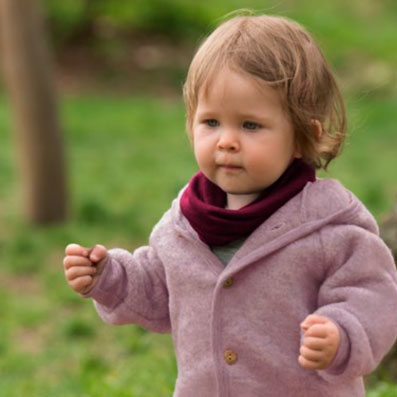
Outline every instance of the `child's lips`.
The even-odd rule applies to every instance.
[[[217,165],[221,168],[227,170],[241,170],[242,168],[241,166],[229,164],[219,164],[221,165]]]

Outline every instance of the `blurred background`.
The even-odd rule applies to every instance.
[[[190,60],[199,43],[229,12],[244,7],[262,13],[283,15],[297,20],[313,34],[336,73],[347,102],[349,133],[343,153],[321,176],[338,178],[364,202],[382,225],[382,231],[391,245],[397,242],[397,221],[394,209],[397,198],[397,83],[397,2],[393,0],[299,0],[202,0],[198,2],[186,0],[30,0],[0,0],[0,231],[0,396],[19,396],[121,396],[154,397],[171,396],[176,376],[176,365],[170,336],[151,334],[136,326],[118,327],[102,324],[90,302],[79,297],[65,283],[62,264],[65,245],[75,241],[88,247],[100,242],[108,247],[118,246],[131,250],[145,243],[152,228],[180,189],[197,169],[185,132],[181,91]],[[370,397],[397,396],[397,354],[392,352],[374,375],[367,379]]]

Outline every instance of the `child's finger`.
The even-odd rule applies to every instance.
[[[328,334],[327,328],[325,324],[313,324],[315,325],[311,325],[308,330],[306,330],[304,335],[307,337],[324,338],[326,338]]]
[[[98,262],[107,256],[107,249],[102,245],[96,245],[92,250],[89,257],[92,262]]]
[[[72,243],[74,244],[70,244],[66,247],[65,252],[66,255],[78,255],[86,257],[88,257],[89,253],[89,249],[81,246],[81,245],[76,244]]]
[[[305,346],[301,346],[300,349],[300,355],[304,357],[305,359],[309,361],[318,362],[322,361],[324,354],[322,351],[312,350],[308,348]]]
[[[63,261],[64,266],[67,270],[68,269],[75,266],[92,266],[92,265],[91,261],[87,258],[80,256],[66,256]]]
[[[324,339],[313,337],[309,337],[305,336],[302,344],[312,350],[323,350],[324,348]]]
[[[301,355],[300,355],[298,359],[298,361],[301,366],[306,369],[313,369],[311,370],[318,369],[319,367],[319,363],[316,361],[312,361],[307,359]]]
[[[318,314],[310,314],[312,315],[308,315],[300,325],[303,330],[305,331],[311,327],[312,325],[319,324],[324,324],[328,322],[329,321],[326,317],[317,315]]]
[[[88,276],[82,276],[70,281],[69,282],[70,287],[77,292],[81,292],[85,290],[92,282],[93,281],[92,276],[86,275]]]
[[[66,276],[67,280],[71,281],[79,277],[81,277],[89,275],[94,275],[97,271],[98,270],[94,267],[80,266],[74,266],[65,271]]]

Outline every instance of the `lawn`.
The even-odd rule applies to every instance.
[[[159,397],[171,395],[176,375],[176,367],[170,336],[152,334],[134,326],[117,327],[103,324],[96,314],[90,301],[82,299],[69,289],[65,282],[62,267],[63,250],[66,244],[74,241],[88,246],[98,243],[130,249],[145,243],[152,227],[196,168],[184,130],[184,110],[180,100],[137,97],[112,98],[82,96],[63,98],[61,106],[68,160],[70,211],[69,221],[62,225],[39,228],[26,225],[20,215],[17,170],[14,165],[15,148],[10,133],[10,124],[5,99],[0,100],[0,185],[1,192],[0,247],[2,265],[0,271],[0,376],[1,394],[8,397],[69,396],[120,396]],[[349,98],[348,104],[351,133],[343,154],[322,176],[336,177],[362,199],[379,220],[392,207],[393,197],[397,192],[397,182],[395,178],[397,137],[394,133],[396,98]],[[373,397],[396,395],[397,388],[383,383],[367,395]]]

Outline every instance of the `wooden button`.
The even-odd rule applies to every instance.
[[[226,279],[223,284],[224,289],[225,288],[229,288],[233,285],[234,281],[232,277],[231,277],[227,279]]]
[[[237,354],[230,349],[226,349],[224,353],[224,359],[227,364],[230,365],[234,364],[237,360]]]

